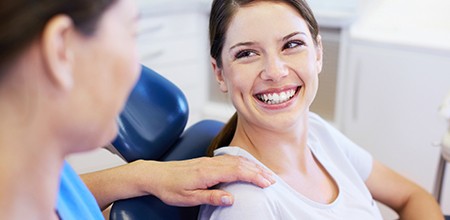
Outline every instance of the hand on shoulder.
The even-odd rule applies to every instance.
[[[220,183],[238,181],[242,181],[251,183],[263,188],[267,187],[275,182],[271,175],[271,173],[260,166],[242,157],[225,155],[210,158],[206,157],[198,158],[189,160],[164,162],[146,161],[141,162],[143,167],[138,169],[150,173],[147,175],[142,175],[141,183],[144,190],[158,197],[167,204],[181,206],[193,206],[202,204],[219,205],[231,205],[233,202],[233,195],[222,190],[209,188]]]

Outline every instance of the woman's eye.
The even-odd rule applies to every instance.
[[[239,51],[235,56],[236,59],[239,59],[249,57],[256,55],[256,53],[252,51],[248,50],[242,50],[244,51]]]
[[[294,48],[299,46],[306,45],[301,41],[291,41],[287,42],[284,46],[283,49],[287,49]]]

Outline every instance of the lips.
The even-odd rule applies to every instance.
[[[301,87],[299,86],[300,87],[293,88],[278,92],[274,92],[260,93],[256,94],[255,97],[262,102],[266,103],[264,104],[274,105],[281,104],[290,100],[294,97],[297,92]]]

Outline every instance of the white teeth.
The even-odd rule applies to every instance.
[[[265,94],[261,95],[257,95],[258,99],[268,104],[277,104],[288,101],[290,99],[294,96],[295,92],[295,89],[292,89],[287,91],[279,93]]]

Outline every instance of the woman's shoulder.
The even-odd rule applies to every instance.
[[[279,215],[277,211],[276,199],[271,191],[271,187],[265,188],[264,189],[250,183],[244,182],[232,182],[234,183],[221,184],[219,188],[232,194],[234,198],[233,206],[221,207],[211,206],[207,205],[202,207],[200,212],[199,219],[259,219],[276,219]]]
[[[253,184],[239,181],[235,182],[220,184],[216,187],[232,194],[234,198],[233,206],[223,207],[219,207],[206,205],[202,206],[199,218],[200,219],[272,219],[277,218],[277,198],[276,187],[272,186],[266,188],[262,188]],[[265,166],[249,153],[241,148],[237,147],[223,147],[215,150],[215,156],[226,154],[231,155],[244,157],[259,164]]]
[[[264,189],[250,183],[237,181],[238,182],[224,183],[219,185],[220,188],[224,190],[232,193],[232,194],[243,198],[238,198],[244,200],[255,200],[257,201],[261,199],[265,199],[272,190],[270,187]],[[224,147],[218,149],[214,152],[216,156],[227,154],[227,155],[240,156],[246,158],[251,161],[267,169],[270,169],[264,165],[264,164],[255,158],[255,157],[245,150],[239,147],[232,146]]]
[[[328,126],[330,124],[320,116],[317,114],[313,112],[309,112],[308,115],[308,119],[310,124],[317,126],[324,126],[324,125]]]
[[[228,192],[229,192],[234,195],[235,201],[239,202],[244,201],[250,202],[252,201],[254,202],[266,200],[271,198],[271,187],[266,188],[262,188],[253,184],[246,182],[242,182],[238,181],[238,182],[225,183],[220,185],[219,188]]]

